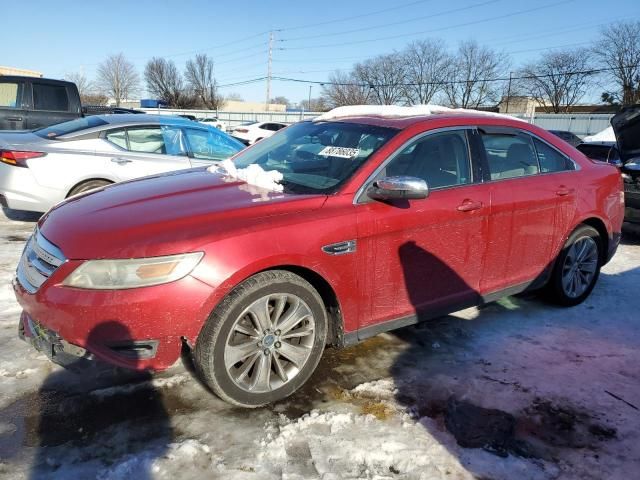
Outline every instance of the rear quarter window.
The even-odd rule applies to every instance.
[[[0,85],[0,107],[5,108],[19,108],[22,97],[23,83],[13,82],[2,82]]]

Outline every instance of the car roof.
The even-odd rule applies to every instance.
[[[442,120],[454,120],[459,123],[472,125],[485,123],[487,119],[497,120],[501,124],[512,126],[520,126],[527,123],[517,118],[508,116],[496,115],[488,115],[481,113],[470,113],[466,111],[463,113],[440,113],[428,115],[419,115],[403,117],[399,117],[380,115],[368,115],[347,117],[343,117],[327,120],[331,122],[357,123],[375,126],[395,128],[401,130],[417,124],[425,123],[438,122]]]
[[[195,125],[198,123],[186,118],[170,115],[140,114],[132,114],[126,113],[124,114],[110,114],[96,115],[94,116],[112,125],[138,124],[142,123],[147,124],[178,125]]]

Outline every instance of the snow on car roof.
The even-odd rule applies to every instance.
[[[470,109],[456,108],[450,108],[437,105],[420,105],[408,106],[386,105],[355,105],[351,106],[344,106],[335,108],[313,119],[313,121],[323,121],[360,116],[373,116],[399,118],[422,116],[427,116],[441,114],[469,114],[489,116],[524,121],[516,117],[497,113]]]

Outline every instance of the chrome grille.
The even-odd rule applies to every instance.
[[[18,266],[16,274],[18,281],[24,289],[31,293],[35,293],[42,285],[66,259],[62,253],[56,246],[51,244],[37,229],[27,242]]]

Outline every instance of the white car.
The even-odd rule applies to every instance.
[[[81,118],[33,131],[0,131],[0,205],[11,209],[44,212],[67,197],[113,183],[155,174],[201,166],[207,166],[230,157],[242,149],[244,145],[217,129],[184,119],[170,116],[121,114],[117,115],[99,115]]]
[[[231,129],[230,134],[234,137],[247,145],[251,145],[260,140],[271,136],[279,130],[288,126],[288,124],[276,122],[250,122],[236,126]]]
[[[227,131],[227,124],[223,121],[216,117],[212,117],[208,118],[198,118],[197,121],[205,125],[214,127],[223,131]]]

